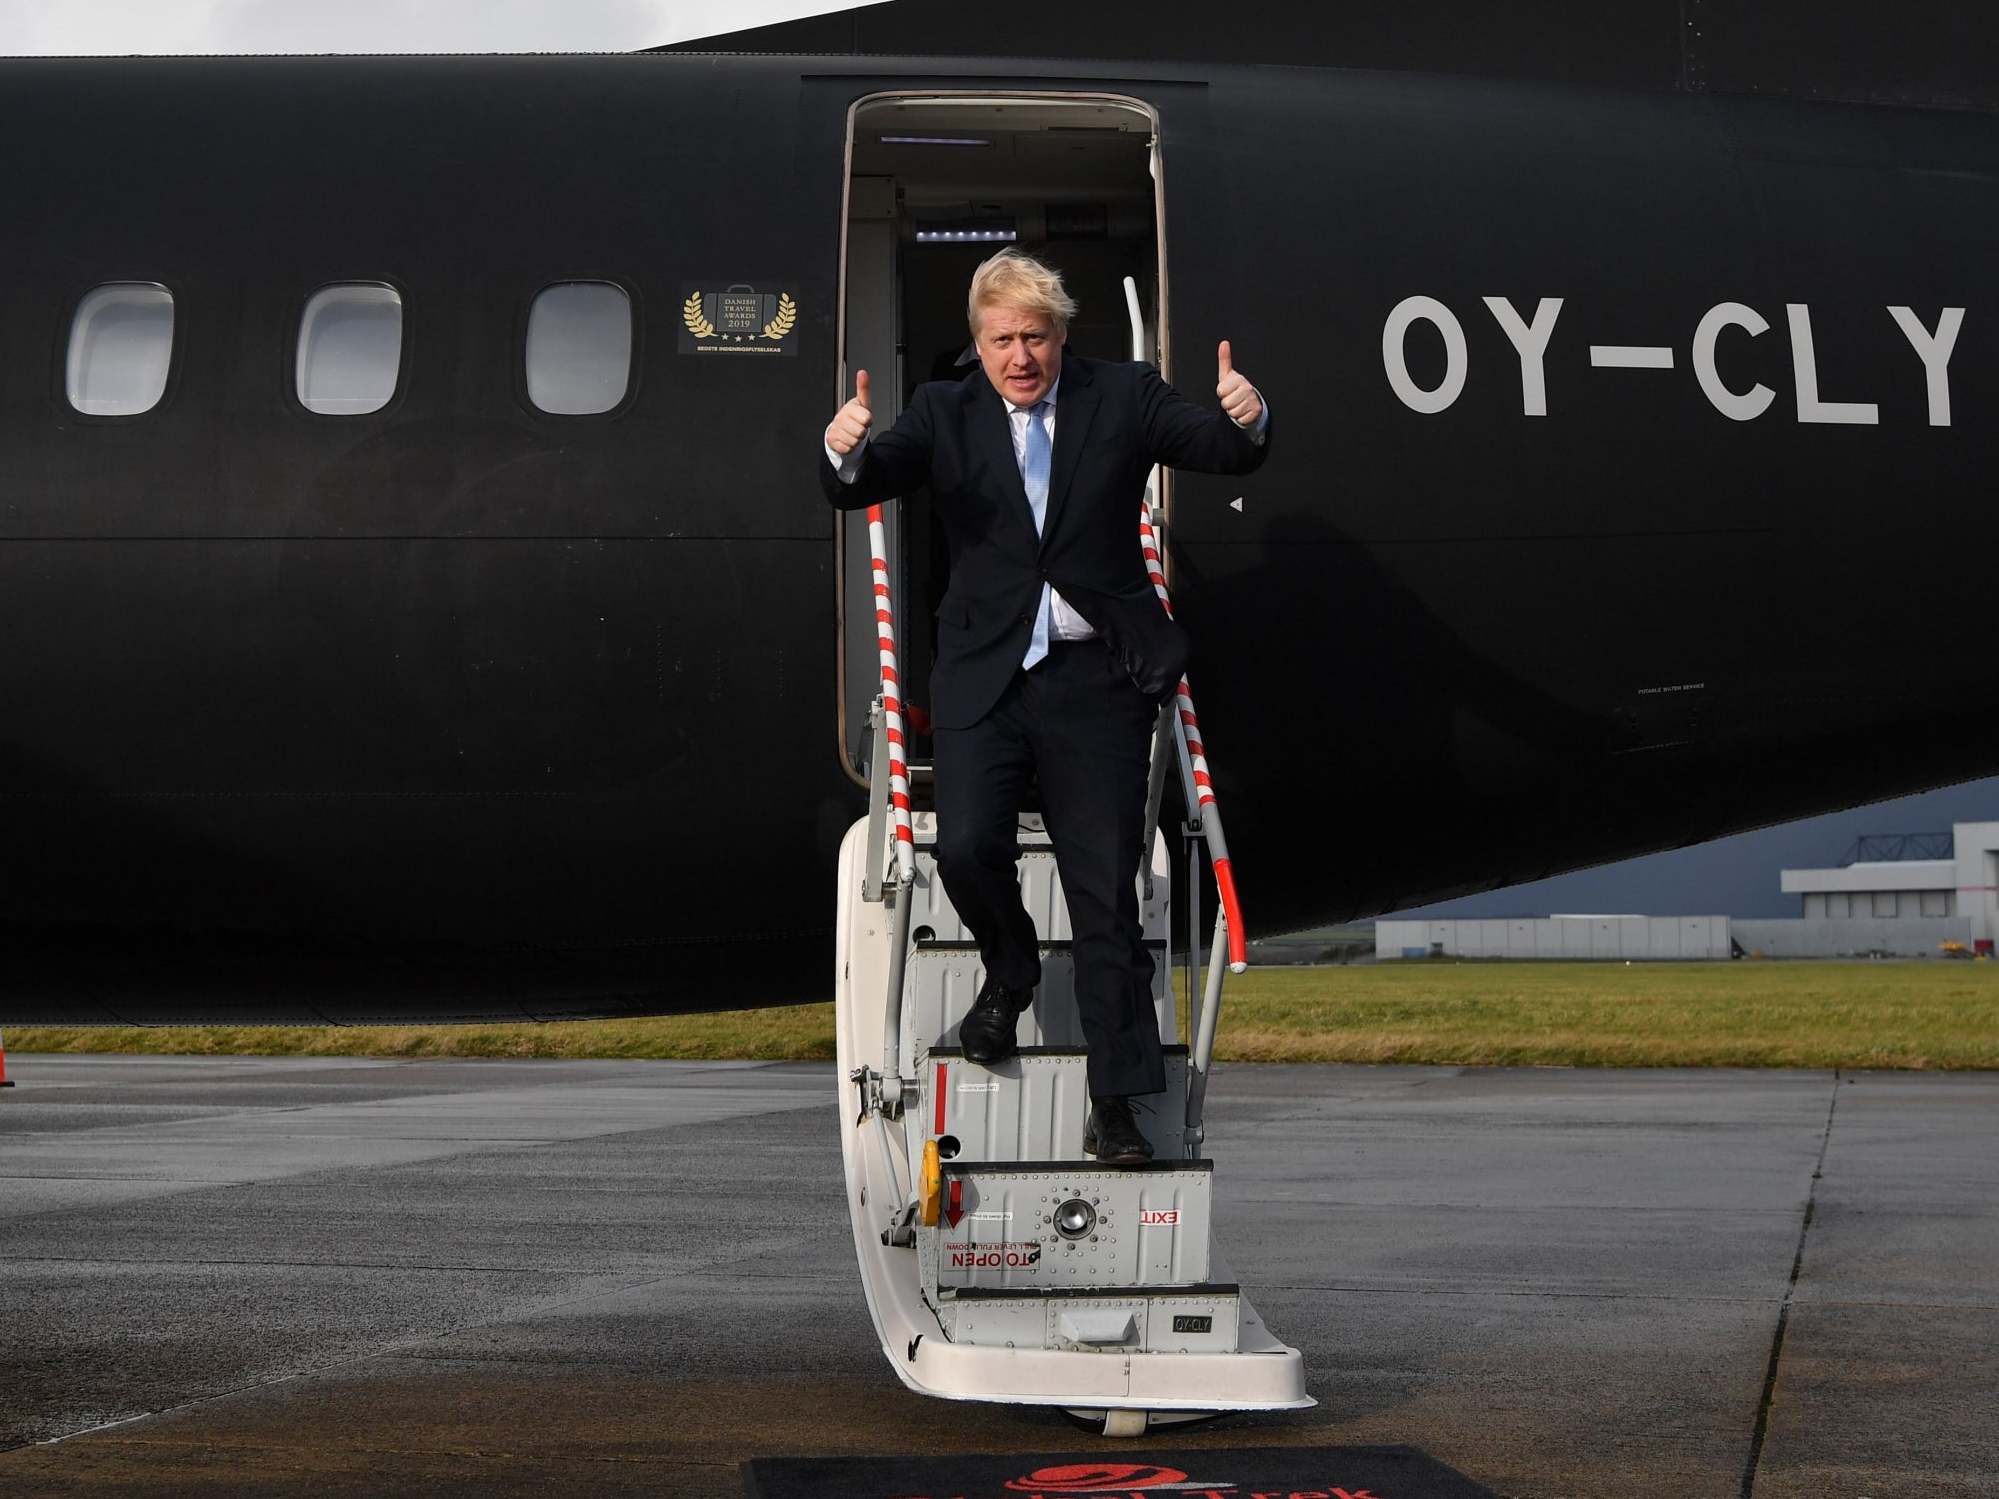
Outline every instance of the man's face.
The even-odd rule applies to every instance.
[[[977,345],[984,373],[1003,398],[1019,406],[1030,406],[1043,398],[1059,376],[1063,343],[1052,322],[1044,315],[1000,304],[983,308]]]

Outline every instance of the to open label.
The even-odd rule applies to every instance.
[[[998,1242],[986,1244],[956,1244],[947,1246],[949,1268],[963,1270],[990,1269],[1034,1269],[1038,1267],[1043,1245],[1031,1242]]]

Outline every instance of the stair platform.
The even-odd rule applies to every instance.
[[[940,1221],[917,1237],[926,1295],[964,1288],[1060,1288],[1149,1287],[1199,1283],[1208,1279],[1213,1162],[1178,1160],[1131,1167],[1100,1166],[1092,1162],[960,1162],[943,1165]]]
[[[968,1062],[957,1045],[917,1047],[916,1078],[922,1093],[916,1110],[921,1140],[936,1139],[944,1161],[960,1159],[988,1161],[1067,1160],[1090,1165],[1080,1148],[1089,1105],[1085,1054],[1078,1048],[1028,1046],[1006,1062],[990,1065]],[[1133,1116],[1153,1149],[1156,1162],[1184,1158],[1188,1052],[1184,1045],[1163,1046],[1166,1091],[1136,1101]]]
[[[951,1293],[938,1304],[939,1319],[953,1343],[1011,1348],[1026,1347],[1093,1353],[1233,1353],[1237,1346],[1240,1288],[1231,1282],[1174,1287],[1108,1287],[1087,1291],[1058,1288],[966,1288]]]

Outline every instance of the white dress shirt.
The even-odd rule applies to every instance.
[[[1097,631],[1064,600],[1060,592],[1050,587],[1050,639],[1056,641],[1079,641],[1095,638]],[[1028,421],[1032,418],[1031,406],[1020,406],[1002,397],[1008,413],[1013,450],[1017,466],[1024,471]],[[858,476],[868,439],[864,438],[844,459],[826,443],[825,454],[842,483],[853,483]],[[1042,419],[1053,453],[1060,376],[1043,397],[1048,407]],[[1251,440],[1259,446],[1263,442],[1269,415],[1267,403],[1262,403],[1257,420],[1249,430]]]
[[[1054,641],[1079,641],[1094,638],[1097,633],[1092,625],[1068,605],[1059,591],[1050,586],[1050,623],[1049,640]],[[1032,418],[1032,406],[1019,406],[1002,398],[1008,412],[1010,432],[1017,466],[1024,475],[1028,423]],[[1052,456],[1057,412],[1056,400],[1060,382],[1059,376],[1042,399],[1047,405],[1042,419]]]

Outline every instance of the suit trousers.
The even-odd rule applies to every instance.
[[[1158,713],[1099,640],[1051,644],[1049,655],[1032,669],[1018,670],[994,707],[971,727],[934,731],[938,867],[946,892],[976,938],[987,975],[1014,990],[1040,982],[1037,931],[1023,904],[1017,880],[1018,816],[1030,776],[1035,782],[1071,918],[1076,995],[1087,1048],[1089,1089],[1094,1098],[1155,1093],[1166,1086],[1152,989],[1153,963],[1143,941],[1137,890],[1151,734]]]

